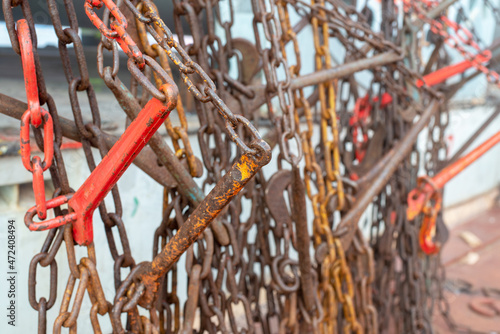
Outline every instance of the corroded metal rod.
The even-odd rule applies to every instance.
[[[290,88],[293,90],[315,85],[338,78],[345,77],[360,71],[396,62],[402,59],[401,55],[394,52],[386,52],[372,57],[354,61],[331,68],[322,70],[295,78],[291,80]]]
[[[291,80],[290,87],[293,90],[316,85],[324,82],[351,75],[359,71],[381,66],[401,60],[402,56],[394,52],[386,52],[372,57],[350,62],[346,64],[342,64],[330,69],[321,70],[294,78]],[[249,101],[248,110],[254,110],[258,108],[266,102],[266,94],[270,94],[270,92],[266,92],[266,85],[255,85],[248,87],[255,93],[255,97]],[[231,110],[239,110],[240,106],[236,103],[231,103],[229,100],[227,104]]]
[[[440,170],[444,168],[448,165],[453,163],[459,159],[462,155],[471,145],[484,131],[495,119],[500,113],[500,107],[497,107],[494,112],[490,115],[488,119],[483,122],[483,123],[476,131],[455,153],[448,161],[447,160],[440,169]]]
[[[271,151],[269,145],[262,140],[254,142],[252,146],[260,146],[260,153],[253,155],[243,155],[233,164],[231,168],[216,185],[213,189],[183,224],[178,231],[163,248],[161,252],[149,263],[143,263],[137,274],[145,288],[145,293],[141,299],[141,304],[146,305],[150,305],[153,301],[159,284],[158,279],[170,270],[180,257],[198,238],[202,233],[219,214],[224,208],[256,174],[260,169],[270,161],[271,157]]]

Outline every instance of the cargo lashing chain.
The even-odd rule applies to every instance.
[[[237,332],[245,329],[251,332],[254,324],[249,305],[249,297],[240,293],[235,289],[236,281],[234,271],[241,265],[240,248],[235,243],[235,231],[238,221],[239,210],[235,208],[246,190],[241,192],[231,203],[227,211],[231,211],[231,223],[227,213],[223,213],[212,224],[213,237],[205,231],[202,239],[197,242],[198,252],[192,247],[186,252],[186,273],[190,282],[189,293],[182,328],[184,332],[192,331],[196,325],[196,306],[200,307],[200,319],[216,316],[218,320],[218,326],[209,321],[201,320],[199,331],[212,330],[227,331],[226,319],[228,318],[232,331]],[[199,6],[189,1],[179,1],[174,3],[174,18],[180,45],[185,46],[183,26],[178,23],[185,14],[190,30],[194,42],[189,48],[189,53],[201,67],[218,85],[218,96],[228,96],[227,88],[222,81],[228,75],[225,51],[230,52],[229,45],[223,46],[220,39],[215,33],[214,10],[215,12],[219,3],[207,1]],[[200,123],[198,131],[198,141],[201,151],[201,156],[207,172],[204,183],[204,187],[221,181],[223,173],[231,169],[231,146],[224,145],[229,143],[229,138],[223,130],[224,125],[218,116],[219,112],[212,104],[205,104],[195,99],[195,107]],[[227,303],[216,296],[222,296],[223,281],[212,276],[209,271],[210,263],[220,263],[217,276],[226,278],[225,286],[231,292]],[[238,323],[234,320],[233,305],[240,302],[245,305],[245,321]],[[207,20],[206,31],[202,30],[198,22],[202,16]],[[218,232],[224,232],[228,239],[222,240]],[[199,295],[192,290],[198,286],[201,291]],[[239,134],[248,139],[248,133],[244,131]],[[164,305],[161,312],[170,310]],[[183,216],[176,213],[175,220]],[[144,7],[140,2],[136,8]],[[232,250],[233,257],[229,255]]]
[[[93,238],[92,216],[94,211],[100,204],[135,157],[145,145],[171,111],[175,108],[177,96],[177,88],[166,74],[161,77],[167,84],[161,88],[165,95],[156,90],[156,95],[167,103],[167,107],[163,107],[163,102],[154,98],[146,105],[140,117],[127,130],[119,141],[75,194],[63,195],[50,200],[46,204],[49,209],[68,203],[73,212],[42,222],[32,222],[35,214],[41,217],[45,210],[40,211],[38,206],[29,209],[25,217],[25,222],[29,229],[38,231],[55,228],[73,222],[73,238],[79,245],[91,245]],[[134,42],[126,35],[125,31],[119,30],[123,33],[118,37],[120,44],[130,56],[138,59],[139,66],[144,66],[144,60]],[[122,24],[126,22],[124,17],[120,17]],[[45,141],[53,137],[45,135]],[[29,139],[27,148],[29,153]],[[110,36],[116,35],[110,32]],[[94,20],[96,16],[91,16]]]
[[[287,32],[283,30],[279,19],[285,19],[283,9],[275,0],[267,1],[257,0],[252,2],[253,22],[253,29],[257,51],[262,59],[262,66],[266,88],[266,100],[267,112],[271,121],[276,128],[277,132],[279,152],[278,159],[278,167],[285,176],[291,172],[283,165],[286,161],[295,171],[302,156],[300,146],[294,153],[289,144],[294,141],[299,145],[297,137],[296,110],[290,86],[291,74],[289,70],[286,54],[283,47],[283,42]],[[276,184],[280,183],[280,174],[275,174],[269,181],[266,191],[267,198],[266,203],[275,222],[275,226],[271,233],[277,238],[276,243],[277,250],[272,252],[269,248],[270,258],[264,265],[270,268],[273,280],[279,287],[273,294],[284,297],[291,301],[282,306],[286,314],[278,315],[280,329],[284,331],[295,331],[299,327],[296,320],[297,308],[297,299],[296,285],[290,287],[284,284],[279,270],[272,269],[279,266],[280,262],[285,263],[290,260],[286,241],[291,233],[291,222],[282,222],[276,215],[275,208],[269,199],[276,190]],[[277,94],[279,109],[274,105],[271,97],[273,92]],[[278,75],[280,69],[285,75],[281,81]],[[285,251],[281,254],[280,250],[284,241]],[[293,208],[297,204],[294,196]],[[262,35],[259,28],[263,31]]]
[[[318,332],[324,317],[319,299],[312,293],[316,288],[313,278],[313,272],[309,253],[310,239],[307,229],[307,216],[304,184],[300,174],[299,163],[303,155],[303,149],[300,139],[298,106],[303,107],[305,112],[310,113],[310,108],[302,90],[292,90],[290,86],[291,79],[299,76],[301,65],[300,51],[297,37],[291,26],[287,3],[283,1],[254,1],[252,7],[254,14],[254,29],[257,51],[263,59],[263,67],[266,83],[266,101],[269,117],[276,127],[280,153],[277,160],[279,172],[272,176],[266,188],[266,203],[275,223],[273,233],[278,248],[283,241],[285,248],[283,254],[277,253],[272,260],[271,270],[279,295],[283,295],[289,301],[283,305],[284,311],[280,321],[280,331],[296,332],[300,330]],[[284,283],[287,279],[286,275],[275,269],[293,261],[289,256],[287,241],[289,236],[297,241],[292,245],[298,252],[300,279],[296,277],[293,286]],[[289,65],[285,47],[290,42],[293,46],[295,64]],[[287,212],[283,192],[287,188],[291,202],[290,212]],[[277,94],[279,107],[278,113],[271,98],[272,94]],[[285,71],[285,77],[279,81],[280,68]],[[263,27],[264,39],[259,32],[259,27]],[[291,170],[285,168],[285,162],[290,165]],[[297,291],[300,283],[302,291]],[[293,236],[293,224],[296,230]],[[291,266],[293,271],[295,266]]]
[[[51,209],[67,203],[74,212],[41,222],[33,222],[33,217],[38,211],[36,207],[31,208],[26,214],[25,223],[31,231],[40,231],[55,228],[73,222],[73,232],[74,240],[80,245],[90,245],[93,240],[92,216],[95,210],[115,185],[135,157],[146,144],[175,106],[177,95],[176,86],[169,81],[162,88],[167,97],[166,105],[155,98],[151,99],[138,116],[127,129],[122,136],[78,190],[73,195],[63,195],[47,201],[47,207]]]
[[[140,299],[141,305],[150,307],[158,287],[158,278],[164,275],[171,267],[182,253],[196,240],[198,236],[227,203],[255,174],[259,169],[269,161],[269,148],[259,137],[257,132],[250,123],[241,116],[233,115],[215,93],[213,84],[200,67],[190,59],[186,52],[173,39],[172,34],[157,15],[153,4],[145,1],[143,5],[147,15],[152,19],[147,19],[134,7],[127,3],[139,21],[146,23],[146,29],[150,32],[174,63],[181,71],[181,75],[188,84],[188,88],[202,102],[212,101],[226,119],[226,127],[230,135],[242,149],[243,155],[231,168],[218,183],[211,193],[197,208],[183,225],[176,235],[171,239],[160,254],[156,257],[151,265],[145,264],[130,277],[141,282],[133,285],[137,297],[133,297],[130,303],[117,305],[113,312],[117,315],[122,312],[121,306],[125,310],[132,309],[144,290],[145,294]],[[233,128],[236,124],[241,124],[248,129],[254,138],[250,147],[246,146],[236,134]],[[204,89],[205,97],[191,82],[187,74],[196,72],[208,80],[204,80],[209,86]],[[182,63],[172,51],[171,47],[176,49],[187,65]],[[228,199],[214,202],[212,198],[222,198],[224,197]],[[158,32],[166,34],[166,40],[161,37]]]
[[[311,157],[310,147],[305,143],[310,141],[313,131],[311,106],[302,89],[291,89],[295,106],[294,110],[296,119],[295,131],[299,134],[302,141],[301,146],[305,162],[304,175],[304,180],[302,180],[298,166],[292,162],[292,170],[289,174],[293,201],[292,217],[294,217],[296,232],[302,295],[304,307],[299,307],[303,321],[316,333],[320,333],[323,326],[327,321],[320,298],[310,293],[310,291],[318,291],[319,285],[313,280],[312,263],[309,253],[311,239],[307,224],[306,196],[310,193],[306,189],[309,187],[307,174],[313,171],[311,167],[313,157]],[[288,66],[292,78],[298,77],[302,66],[301,59],[299,39],[291,24],[289,7],[285,1],[278,1],[277,6],[282,32],[281,51],[285,61],[289,61],[283,46],[292,41],[295,55],[295,64]],[[300,106],[306,119],[307,129],[301,132],[298,121],[300,117],[298,111]],[[287,323],[292,330],[292,316],[282,320]],[[305,326],[299,327],[306,331]]]
[[[349,120],[349,124],[352,129],[352,133],[355,156],[359,164],[363,161],[365,155],[369,140],[367,128],[374,102],[378,103],[380,97],[376,96],[370,101],[369,93],[365,97],[357,99],[353,112],[353,114]],[[487,63],[491,58],[491,52],[486,50],[471,60],[465,60],[456,64],[450,65],[442,68],[426,75],[416,81],[416,87],[421,87],[425,85],[431,87],[444,82],[455,75],[462,74],[468,69],[474,66],[475,63]],[[383,109],[388,105],[393,102],[393,97],[386,92],[381,95],[380,108]],[[350,173],[350,179],[357,180],[359,176],[354,172]]]
[[[239,170],[235,172],[226,174],[228,177],[224,179],[230,178],[229,175],[235,174],[235,177],[245,182],[249,180],[255,173],[259,169],[268,161],[269,155],[265,152],[269,152],[269,150],[265,143],[254,140],[250,146],[256,148],[254,149],[248,148],[247,146],[243,146],[246,148],[245,153],[242,157],[242,162],[239,166]],[[245,119],[240,116],[233,116],[237,123],[241,123],[247,128],[249,129],[253,136],[258,137],[258,133]],[[70,326],[70,324],[75,324],[75,318],[71,318],[71,322],[65,321],[62,317],[63,321],[58,321],[58,327],[64,322],[65,326]],[[215,95],[216,103],[223,104],[217,96],[212,91],[212,95]],[[59,198],[58,201],[64,201],[71,197],[66,195],[66,198],[62,197]],[[80,291],[84,291],[86,282],[85,284],[82,280],[82,285],[79,286],[83,288],[83,290],[80,288],[77,290]],[[256,152],[259,157],[257,160],[254,160],[254,156],[250,153]],[[249,172],[248,166],[252,166],[253,170]],[[231,132],[233,136],[237,137],[234,131]],[[257,161],[259,163],[251,164],[252,161]],[[210,223],[211,219],[208,219],[206,224]],[[119,326],[115,321],[113,326]],[[153,94],[160,91],[153,91],[152,94]],[[31,214],[35,211],[32,209],[30,213]],[[226,193],[227,188],[222,192]],[[51,203],[56,205],[60,203],[58,203]],[[241,187],[238,187],[237,190],[241,189]],[[78,276],[82,278],[85,276]],[[63,313],[64,315],[67,316],[67,314]],[[262,151],[265,154],[261,154]],[[233,197],[235,194],[233,192]],[[146,57],[146,61],[148,60]],[[79,292],[79,296],[81,293]],[[130,67],[130,61],[129,64]]]
[[[93,240],[92,223],[92,214],[96,208],[115,184],[136,155],[148,141],[175,106],[177,101],[177,89],[168,75],[162,75],[162,78],[169,86],[162,86],[160,90],[147,86],[155,96],[163,100],[167,99],[167,107],[163,109],[161,101],[155,98],[148,103],[138,117],[126,131],[114,149],[112,149],[78,191],[73,195],[66,195],[55,198],[46,203],[49,209],[59,206],[68,202],[69,206],[75,211],[65,216],[61,216],[37,224],[32,221],[34,214],[38,213],[38,209],[34,207],[28,211],[25,220],[28,227],[32,230],[43,230],[57,227],[74,222],[73,230],[75,241],[81,245],[89,245]],[[153,59],[147,56],[143,57],[135,43],[126,32],[126,19],[112,1],[104,2],[114,17],[118,19],[112,23],[112,31],[106,28],[101,21],[93,11],[91,7],[102,6],[103,2],[93,3],[89,1],[85,5],[87,13],[96,26],[109,38],[116,38],[122,48],[140,68],[146,63],[154,68],[158,69]],[[237,121],[244,123],[240,116],[233,116]],[[233,138],[238,138],[233,129]],[[246,127],[252,127],[247,122]],[[45,136],[46,140],[52,136]],[[29,140],[27,148],[29,151]],[[252,133],[256,135],[256,130]]]
[[[176,156],[179,157],[185,156],[192,176],[199,176],[202,172],[197,163],[188,138],[188,125],[184,109],[181,99],[179,95],[176,108],[180,122],[180,126],[173,126],[170,118],[165,119],[165,127],[172,141],[175,151]],[[145,52],[149,56],[153,58],[158,58],[159,63],[166,72],[172,77],[172,73],[166,52],[157,44],[150,45],[147,34],[145,24],[137,18],[135,18],[138,35],[139,40]],[[137,5],[137,10],[141,12],[142,4],[140,1]],[[157,86],[161,84],[161,80],[155,79]]]
[[[181,329],[185,332],[191,331],[194,325],[195,308],[198,300],[198,291],[203,278],[208,274],[205,260],[203,266],[196,264],[186,267],[186,271],[189,278],[188,297],[185,306],[185,310],[181,328],[179,301],[177,295],[176,278],[177,272],[175,265],[169,268],[170,277],[166,276],[157,288],[160,292],[170,290],[169,283],[171,277],[171,291],[165,298],[168,303],[163,303],[159,310],[160,316],[160,328],[166,328],[176,332]],[[187,129],[188,124],[182,103],[181,96],[179,96],[177,107],[180,125],[174,127],[170,119],[166,119],[165,124],[167,132],[171,138],[177,157],[185,157],[192,177],[200,176],[203,172],[194,155],[188,138]],[[145,24],[136,17],[135,21],[139,40],[145,53],[154,58],[158,58],[159,64],[172,76],[169,61],[166,51],[158,45],[149,43]],[[230,240],[226,227],[219,221],[214,221],[210,225],[217,241],[224,245],[229,244]],[[207,254],[213,254],[215,245],[214,238],[207,228],[202,235],[206,245],[205,258],[212,258]],[[177,202],[179,198],[172,194],[172,200],[169,202],[169,192],[167,187],[164,192],[164,218],[172,209],[172,204]],[[157,244],[163,234],[162,244],[154,247],[153,254],[158,255],[159,246],[165,247],[166,243],[165,237],[166,229],[160,226],[155,234],[155,238],[158,234]],[[136,6],[138,11],[144,14],[144,5],[139,1]],[[163,317],[163,310],[173,313],[170,317]],[[187,251],[188,258],[193,252],[190,247]],[[170,311],[170,304],[174,304],[174,311]],[[155,80],[157,85],[161,84],[160,80]],[[176,212],[177,218],[183,215]],[[190,263],[196,260],[186,260]]]
[[[39,332],[45,333],[47,324],[47,312],[55,305],[57,289],[57,265],[55,257],[59,250],[63,240],[65,240],[67,250],[69,267],[71,272],[70,279],[73,284],[80,276],[80,271],[85,271],[85,268],[90,268],[92,287],[88,289],[89,295],[94,306],[99,306],[92,309],[103,316],[110,308],[106,308],[106,303],[96,270],[92,270],[96,258],[92,247],[88,247],[89,257],[81,260],[81,265],[77,265],[73,245],[73,238],[70,224],[50,231],[39,253],[34,256],[30,264],[29,273],[29,303],[38,313],[38,324]],[[54,143],[53,147],[54,153],[54,162],[50,168],[52,179],[56,190],[54,196],[71,193],[61,152],[62,138],[62,133],[56,106],[51,96],[47,91],[40,66],[40,62],[37,53],[36,43],[37,39],[32,15],[28,2],[23,1],[12,4],[8,0],[3,2],[4,13],[9,34],[14,51],[21,55],[20,47],[13,17],[12,9],[16,6],[20,6],[31,33],[32,46],[31,55],[34,56],[40,105],[46,104],[54,123]],[[56,321],[55,331],[60,330],[61,326],[76,328],[76,320],[82,299],[75,300],[72,311],[67,313],[73,287],[69,284],[67,292],[69,297]],[[37,266],[50,267],[50,289],[48,295],[37,298],[36,292],[37,288]],[[39,147],[43,148],[43,143],[46,139],[39,140],[35,127],[35,138]],[[78,87],[84,89],[89,88],[85,84],[85,77],[83,73],[79,81],[83,84]],[[61,212],[60,208],[55,208],[56,214],[65,214],[65,209]],[[69,28],[65,40],[68,44],[68,36],[73,36]],[[81,291],[85,292],[87,283],[83,283]],[[55,26],[57,33],[62,31]],[[78,37],[72,40],[77,43]],[[73,78],[71,73],[68,80]],[[79,69],[86,70],[85,66]]]
[[[198,159],[193,156],[187,136],[187,125],[182,107],[180,95],[177,102],[177,113],[181,122],[181,127],[176,127],[173,132],[168,129],[169,117],[166,121],[167,130],[174,140],[174,147],[177,152],[172,152],[160,134],[154,135],[150,142],[150,146],[163,166],[167,169],[178,184],[178,192],[187,198],[192,205],[196,206],[204,199],[204,193],[195,182],[192,177],[199,177],[203,171]],[[150,83],[141,74],[135,66],[131,67],[133,75],[130,91],[117,76],[119,67],[118,47],[102,34],[101,41],[98,47],[98,71],[101,77],[120,103],[129,118],[134,120],[148,97],[148,90],[154,92]],[[152,59],[159,58],[160,63],[155,66],[154,74],[156,87],[159,88],[163,84],[159,74],[172,76],[165,50],[157,45],[149,46],[144,24],[137,20],[137,31],[139,38],[138,43],[144,46],[145,51]],[[219,220],[215,220],[211,226],[212,231],[217,239],[222,245],[226,245],[230,242],[228,233]],[[111,52],[114,60],[112,66],[104,66],[103,59],[105,49]],[[182,139],[185,147],[181,150],[175,140],[177,132]],[[140,100],[136,99],[138,82],[144,87]],[[186,156],[189,168],[189,172],[182,166],[181,159]],[[110,19],[106,16],[102,19],[106,22]],[[152,162],[156,167],[156,162]]]
[[[233,305],[241,302],[245,306],[246,324],[241,324],[241,331],[245,329],[252,333],[254,321],[249,305],[259,296],[250,296],[235,289],[237,285],[235,277],[231,270],[237,271],[242,266],[241,259],[242,250],[235,242],[234,234],[238,225],[240,234],[242,225],[238,223],[240,194],[229,206],[231,213],[231,222],[227,215],[222,215],[223,229],[230,234],[230,243],[222,243],[218,244],[205,236],[204,241],[198,243],[200,253],[193,256],[193,250],[188,250],[187,259],[190,263],[187,267],[187,274],[193,285],[200,284],[204,292],[198,296],[190,294],[185,307],[189,305],[184,320],[183,328],[188,331],[193,327],[194,318],[193,308],[198,303],[201,309],[201,323],[200,330],[215,330],[226,331],[226,313],[230,321],[232,332],[239,332],[240,325],[236,323],[232,309]],[[214,34],[213,17],[213,12],[216,8],[217,4],[205,2],[204,6],[196,6],[188,1],[183,1],[175,4],[176,20],[182,15],[187,15],[194,41],[189,51],[202,67],[219,85],[220,94],[224,95],[228,93],[222,82],[223,77],[225,82],[228,74],[225,64],[225,53],[231,54],[229,42],[223,47],[219,38]],[[220,145],[224,142],[220,124],[216,118],[217,111],[201,103],[197,103],[196,107],[201,126],[198,132],[198,136],[203,159],[208,173],[205,184],[214,183],[221,178],[221,172],[229,170],[228,161],[231,154],[224,145]],[[227,274],[226,287],[231,291],[227,302],[214,296],[221,296],[221,280],[213,278],[205,268],[210,264],[211,252],[215,252],[212,262],[221,263],[217,276],[223,277]],[[202,13],[206,14],[208,30],[205,36],[201,35],[196,23]],[[252,277],[253,284],[258,285],[251,267],[243,273]],[[243,196],[256,197],[249,194],[255,189],[251,187],[246,189]],[[206,318],[217,316],[219,324],[215,325]],[[229,263],[227,257],[231,248],[234,255]],[[182,28],[176,24],[177,32],[182,37]],[[209,139],[213,138],[216,145],[212,149]],[[200,275],[196,268],[202,264],[203,269]],[[228,85],[234,85],[239,82],[228,80]],[[251,139],[252,135],[245,130],[244,134]],[[229,271],[230,263],[236,267]],[[250,115],[242,111],[246,118]],[[213,67],[208,66],[209,60]],[[227,266],[221,265],[227,262]],[[253,250],[249,249],[250,255]],[[227,135],[225,141],[228,141]]]
[[[342,39],[342,43],[346,45],[354,58],[367,57],[367,52],[363,50],[375,50],[378,52],[390,51],[402,56],[401,48],[396,45],[391,41],[385,39],[380,34],[374,33],[366,23],[364,17],[353,8],[340,1],[334,0],[327,0],[324,2],[318,2],[313,5],[302,0],[285,0],[290,4],[296,8],[297,12],[304,12],[311,16],[317,17],[319,21],[327,23],[332,35]],[[401,82],[398,82],[390,76],[384,75],[383,80],[392,94],[409,98],[408,100],[412,100],[407,90]],[[422,78],[419,74],[411,69],[398,62],[393,65],[398,72],[404,77],[414,81],[408,82],[415,82]],[[426,86],[422,87],[423,92],[437,98],[435,91]],[[365,48],[359,48],[352,40],[356,40],[366,44]],[[400,99],[405,109],[408,107],[404,105],[405,99]],[[319,15],[320,10],[327,14],[325,15]],[[345,27],[351,27],[351,29],[345,29]]]
[[[238,164],[239,168],[236,172],[225,174],[228,175],[225,179],[230,179],[229,175],[235,175],[234,177],[241,180],[243,182],[247,182],[255,173],[259,169],[268,161],[269,157],[269,149],[263,141],[254,140],[250,146],[256,149],[252,149],[244,146],[244,150],[245,154],[241,158],[242,163]],[[258,133],[245,119],[240,116],[233,116],[233,119],[236,119],[236,123],[240,123],[250,130],[250,132],[253,136],[258,138]],[[70,324],[75,324],[74,318],[72,318],[71,322],[66,321],[58,322],[58,327],[64,322],[65,326],[70,326]],[[216,104],[223,104],[212,91],[212,95],[215,95]],[[82,280],[82,285],[80,285],[83,289],[79,288],[78,291],[84,291],[86,282],[85,284]],[[66,195],[66,198],[61,197],[57,200],[64,201],[71,197]],[[253,154],[249,153],[256,152],[258,157],[256,160]],[[253,166],[251,171],[247,170],[249,166]],[[158,91],[151,91],[152,94],[161,92]],[[252,164],[251,161],[257,161],[257,164]],[[34,210],[32,208],[30,214],[33,214]],[[232,135],[237,137],[233,130]],[[84,277],[79,275],[74,277],[79,277],[83,278]],[[157,93],[158,97],[163,97],[158,94]],[[211,221],[207,220],[207,224]],[[55,205],[59,203],[52,203]],[[240,186],[237,190],[241,189]],[[152,90],[150,86],[146,88],[150,88]],[[114,325],[116,325],[115,321]],[[129,66],[130,68],[130,61]]]
[[[46,219],[47,206],[43,173],[52,165],[53,155],[53,138],[54,134],[52,118],[50,114],[44,109],[40,107],[37,79],[30,30],[27,20],[23,19],[17,22],[17,30],[22,61],[26,92],[28,100],[28,108],[22,117],[21,126],[21,155],[23,164],[26,169],[33,174],[33,188],[35,196],[36,206],[36,211],[40,219]],[[30,135],[30,125],[36,128],[42,126],[44,133],[44,161],[38,155],[31,158]]]
[[[259,140],[260,136],[258,132],[252,124],[242,116],[233,114],[222,100],[217,94],[215,84],[205,71],[204,72],[200,65],[193,61],[187,53],[174,38],[173,34],[160,17],[155,9],[154,4],[149,0],[144,0],[143,3],[147,14],[143,15],[127,0],[125,0],[125,4],[129,7],[138,20],[145,23],[147,31],[152,35],[160,47],[164,49],[170,59],[179,70],[182,78],[188,89],[196,99],[203,103],[211,103],[218,111],[225,121],[225,127],[229,134],[230,138],[234,141],[244,154],[256,154],[262,151],[258,143],[255,148],[246,145],[234,129],[238,125],[243,126],[252,136],[253,140]],[[200,77],[202,84],[195,84],[188,74],[196,74]],[[177,50],[177,54],[173,52]]]

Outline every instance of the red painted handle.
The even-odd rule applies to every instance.
[[[500,142],[500,131],[481,144],[472,151],[444,169],[434,177],[432,179],[438,188],[441,188],[450,180],[478,159],[497,144]]]
[[[474,66],[474,62],[479,63],[484,63],[488,62],[491,58],[491,53],[488,49],[481,54],[477,55],[473,61],[469,60],[465,60],[459,63],[445,67],[429,74],[423,77],[423,81],[418,79],[416,86],[420,88],[424,85],[424,81],[428,86],[432,86],[443,82],[449,78],[455,75],[460,74],[464,72],[468,69]]]
[[[499,131],[472,151],[444,169],[431,179],[421,178],[419,184],[416,188],[409,192],[407,200],[408,205],[407,212],[407,218],[410,220],[414,219],[422,210],[431,196],[436,190],[443,188],[445,184],[478,159],[493,147],[500,142],[500,131]],[[421,181],[426,181],[425,184]]]
[[[65,216],[38,223],[32,221],[36,208],[30,209],[24,218],[30,230],[43,230],[57,227],[73,221],[73,235],[75,242],[81,245],[89,245],[93,240],[93,232],[92,219],[93,213],[135,158],[175,107],[177,99],[177,88],[172,84],[166,84],[161,89],[166,92],[167,100],[165,104],[156,98],[150,100],[112,148],[68,202],[69,206],[74,212]],[[56,206],[63,201],[57,197],[57,201],[52,200],[47,203],[49,208]]]

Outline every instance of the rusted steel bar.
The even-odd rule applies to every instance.
[[[484,131],[491,123],[500,113],[500,107],[497,107],[490,117],[486,120],[483,123],[476,131],[457,151],[446,163],[448,165],[458,160],[459,158],[478,137],[478,136],[484,132]],[[439,169],[442,170],[445,166]]]
[[[293,31],[296,35],[297,34],[302,31],[305,27],[309,25],[310,19],[310,17],[306,16],[305,16],[301,18],[302,19],[293,26]],[[288,40],[289,43],[292,40]]]
[[[439,56],[440,51],[444,44],[444,40],[443,39],[439,39],[435,44],[434,42],[434,48],[432,53],[428,60],[424,70],[421,74],[426,75],[432,72],[432,69],[434,65],[439,58],[440,54]]]
[[[158,286],[158,279],[162,276],[177,262],[180,257],[198,238],[214,219],[231,200],[263,166],[267,164],[271,158],[271,151],[265,140],[253,141],[253,147],[259,147],[259,153],[255,155],[243,155],[233,164],[231,168],[216,185],[184,223],[177,232],[157,256],[149,263],[143,263],[138,271],[136,276],[144,284],[145,290],[140,302],[143,305],[149,305],[153,302]]]
[[[440,104],[440,101],[433,99],[420,118],[413,126],[406,135],[395,147],[391,149],[381,161],[373,168],[381,172],[359,195],[351,208],[341,221],[337,229],[338,232],[344,232],[340,238],[343,248],[347,250],[351,245],[359,220],[361,216],[368,206],[386,185],[387,182],[397,169],[400,163],[404,160],[411,150],[421,130],[427,125],[431,118],[436,112]]]
[[[173,187],[177,184],[175,179],[161,167],[157,163],[157,158],[151,149],[146,147],[139,154],[133,162],[135,165],[164,187]],[[23,113],[27,108],[27,104],[11,97],[0,93],[0,113],[21,120]],[[81,140],[76,126],[74,122],[63,117],[59,116],[59,122],[61,129],[62,135],[67,138],[80,142]],[[112,147],[118,140],[118,137],[109,134],[102,131],[103,138],[108,148]]]
[[[371,168],[356,181],[355,181],[358,186],[358,190],[362,192],[365,189],[375,180],[382,170],[392,158],[394,154],[392,150],[388,152],[382,158],[378,160],[377,164]]]
[[[348,76],[360,71],[384,65],[398,61],[403,58],[395,52],[386,52],[373,57],[354,61],[349,63],[340,65],[330,69],[326,69],[318,71],[292,79],[289,87],[293,90],[315,85],[338,78]],[[247,108],[250,110],[254,110],[266,103],[266,94],[274,95],[270,92],[266,92],[266,85],[255,85],[249,87],[255,94],[254,98],[249,100]],[[232,110],[236,111],[240,109],[239,104],[235,101],[228,100],[227,106]]]
[[[203,200],[205,195],[201,188],[197,185],[187,169],[181,163],[160,134],[156,133],[149,141],[149,145],[163,165],[165,166],[178,184],[177,190],[189,200],[192,205],[196,208]],[[110,72],[105,72],[104,79],[105,83],[111,90],[124,111],[131,120],[135,119],[141,110],[141,106],[125,85],[122,83],[118,77],[112,78]],[[227,231],[220,220],[215,219],[211,227],[217,240],[221,245],[226,246],[231,242]]]
[[[315,85],[338,78],[348,76],[357,72],[375,67],[384,65],[402,60],[402,56],[394,52],[386,52],[369,58],[358,60],[329,69],[322,70],[295,78],[291,80],[290,88],[293,90]]]
[[[300,174],[300,168],[294,167],[292,172],[293,174],[292,181],[293,209],[292,213],[293,213],[296,229],[297,247],[299,260],[300,276],[302,288],[302,294],[305,306],[307,311],[312,312],[315,305],[315,300],[312,291],[314,291],[314,285],[312,273],[312,264],[309,251],[309,242],[310,242],[307,224],[307,218],[306,201],[305,197],[306,191],[305,186]]]

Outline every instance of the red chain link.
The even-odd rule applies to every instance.
[[[43,172],[49,168],[52,164],[53,156],[53,124],[51,116],[47,111],[40,107],[32,42],[29,27],[26,19],[17,21],[17,30],[21,54],[26,93],[28,101],[28,108],[24,114],[21,121],[20,144],[20,150],[23,164],[26,169],[33,174],[33,187],[38,216],[41,220],[46,218],[46,202]],[[44,143],[43,147],[44,157],[43,161],[38,155],[31,158],[30,135],[30,124],[36,128],[43,127],[44,137]]]
[[[116,4],[111,0],[87,0],[84,6],[87,15],[91,21],[98,29],[106,37],[117,41],[122,49],[129,57],[134,59],[140,69],[143,69],[145,65],[145,61],[142,53],[130,36],[126,31],[128,23],[125,17]],[[94,11],[94,8],[100,9],[104,5],[107,7],[114,19],[111,23],[109,29],[107,27]]]

